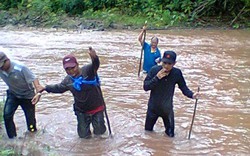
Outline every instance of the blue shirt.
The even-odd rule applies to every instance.
[[[157,47],[155,52],[151,52],[151,45],[146,42],[144,42],[144,55],[143,70],[147,72],[148,73],[153,66],[158,64],[154,61],[158,58],[161,58],[161,54],[159,49]]]

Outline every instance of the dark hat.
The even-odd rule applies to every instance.
[[[162,58],[162,62],[167,63],[172,63],[170,64],[175,63],[176,59],[176,53],[173,51],[165,51],[163,57]]]
[[[0,51],[0,68],[3,66],[5,61],[9,59],[8,58],[5,53],[4,53]]]
[[[72,55],[70,54],[66,56],[63,58],[63,65],[64,69],[69,68],[75,67],[77,65],[77,61],[75,57]]]

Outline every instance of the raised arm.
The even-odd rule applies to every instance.
[[[144,32],[145,32],[147,27],[145,26],[143,26],[143,28],[138,37],[138,41],[140,42],[141,46],[144,44],[143,37]]]
[[[100,65],[99,57],[96,55],[96,51],[91,47],[89,47],[89,55],[92,61],[92,65],[94,70],[95,75],[96,74],[98,69]]]

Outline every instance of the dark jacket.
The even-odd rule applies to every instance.
[[[177,83],[180,90],[181,90],[184,95],[192,99],[193,93],[187,86],[181,71],[180,69],[173,67],[169,74],[161,79],[158,79],[157,74],[162,68],[162,66],[154,66],[150,71],[144,81],[144,86],[143,86],[145,91],[151,90],[150,94],[150,98],[148,104],[149,109],[151,109],[160,114],[164,114],[169,112],[169,111],[173,109],[173,99],[175,87]]]
[[[74,111],[79,111],[85,113],[89,111],[95,110],[98,107],[104,105],[104,101],[101,90],[100,85],[84,84],[81,85],[81,91],[76,90],[73,86],[73,81],[69,75],[67,75],[61,83],[53,85],[48,85],[44,88],[47,92],[58,93],[63,93],[69,90],[73,94],[74,100]],[[92,58],[92,63],[86,65],[81,68],[82,72],[82,77],[87,80],[89,81],[94,80],[97,76],[97,71],[99,67],[100,64],[98,56],[94,57],[96,58]]]

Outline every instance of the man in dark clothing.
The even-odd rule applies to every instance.
[[[155,124],[159,116],[163,119],[165,129],[165,133],[170,137],[174,137],[174,129],[175,125],[174,121],[173,100],[175,85],[178,84],[178,86],[184,95],[190,98],[198,98],[198,92],[194,93],[187,87],[185,80],[180,69],[173,67],[176,62],[176,53],[172,51],[165,51],[162,60],[162,65],[153,66],[150,71],[146,77],[144,81],[144,87],[143,85],[145,91],[151,90],[149,99],[145,125],[145,130],[152,131]]]
[[[69,90],[73,95],[74,99],[74,103],[73,105],[75,113],[78,122],[77,127],[78,134],[80,138],[87,138],[91,137],[90,124],[92,123],[95,135],[101,135],[105,133],[106,129],[104,118],[104,112],[105,106],[98,75],[97,76],[97,71],[100,65],[99,58],[96,54],[95,50],[91,48],[89,50],[89,54],[93,62],[80,68],[76,59],[73,55],[68,55],[63,58],[63,66],[67,74],[68,74],[61,83],[53,85],[48,85],[40,89],[40,92],[44,91],[55,93],[63,93]]]

